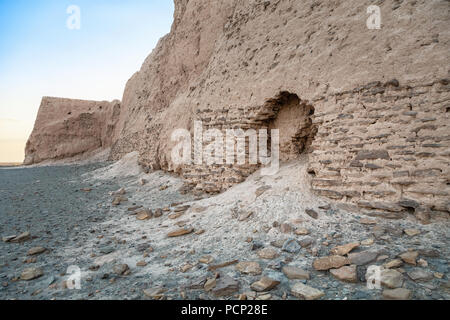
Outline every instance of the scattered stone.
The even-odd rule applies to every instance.
[[[179,227],[183,227],[187,225],[186,224],[189,222],[187,221],[179,221],[174,224]]]
[[[330,254],[334,255],[338,255],[343,256],[347,254],[354,249],[360,246],[361,245],[357,242],[353,243],[349,243],[344,245],[338,246],[330,250]]]
[[[198,206],[196,206],[192,208],[192,212],[197,213],[201,213],[207,210],[208,208],[209,207],[205,207],[197,205]]]
[[[417,264],[422,267],[428,267],[428,263],[425,259],[421,258],[417,261]]]
[[[303,283],[299,282],[299,283],[294,284],[291,289],[291,293],[296,297],[307,300],[315,300],[320,298],[324,296],[326,294],[322,291],[317,289],[303,284]]]
[[[91,271],[95,271],[99,270],[100,266],[101,265],[98,265],[94,264],[96,265],[91,265],[87,268]]]
[[[318,208],[322,210],[326,210],[325,211],[332,209],[332,208],[330,204],[323,204],[325,205],[320,205]]]
[[[104,280],[108,279],[109,278],[109,274],[107,273],[103,273],[105,274],[102,274],[100,278]]]
[[[126,193],[126,192],[125,188],[120,188],[120,189],[112,193],[113,196],[121,195],[125,195]]]
[[[279,283],[280,285],[280,281],[275,280],[268,277],[262,277],[260,280],[251,284],[251,289],[258,292],[264,292],[269,291],[276,287]]]
[[[438,258],[440,256],[440,252],[438,250],[434,249],[419,249],[418,251],[421,256],[423,256],[433,258]]]
[[[351,264],[359,265],[364,265],[369,263],[373,261],[377,258],[378,254],[378,252],[372,251],[361,251],[363,252],[351,253],[347,256]]]
[[[403,253],[398,256],[405,262],[405,263],[410,264],[415,266],[416,264],[416,260],[418,256],[419,255],[417,251],[410,251]]]
[[[417,282],[424,281],[428,281],[432,279],[433,278],[433,274],[432,273],[419,268],[415,268],[407,273],[407,274],[413,281],[419,281]]]
[[[254,213],[253,211],[248,211],[250,212],[243,212],[239,215],[238,220],[241,222],[249,219]]]
[[[143,209],[143,210],[138,211],[136,216],[137,220],[142,220],[140,221],[147,220],[148,220],[152,218],[152,211],[148,209]]]
[[[205,256],[204,256],[199,259],[199,262],[205,264],[209,264],[213,262],[214,260],[215,259],[211,256],[209,255]]]
[[[207,280],[207,278],[203,276],[192,281],[190,285],[189,284],[188,289],[196,290],[197,289],[204,289],[205,284]]]
[[[377,224],[376,220],[371,219],[367,218],[362,218],[358,221],[362,224],[367,225],[375,225]]]
[[[173,220],[177,219],[183,215],[184,215],[184,212],[174,212],[176,213],[169,214],[168,217],[169,219]]]
[[[370,238],[368,239],[366,239],[361,242],[361,245],[364,246],[370,246],[374,244],[374,239]]]
[[[283,233],[287,234],[292,232],[292,226],[290,224],[286,223],[282,223],[280,226],[280,231]]]
[[[310,279],[310,275],[309,272],[305,271],[302,269],[296,267],[290,266],[285,266],[282,268],[282,272],[286,275],[287,278],[292,280],[295,279],[304,280],[308,280]]]
[[[112,205],[117,206],[121,204],[123,202],[125,202],[129,200],[126,197],[122,196],[116,196],[112,201]]]
[[[105,254],[109,254],[115,251],[114,247],[110,246],[105,246],[101,248],[100,249],[100,253]]]
[[[207,293],[208,292],[215,288],[217,283],[217,282],[216,278],[209,278],[211,279],[207,279],[204,285],[204,289]]]
[[[40,268],[26,268],[28,269],[24,269],[21,274],[20,279],[23,280],[27,281],[35,279],[40,277],[44,274],[42,269]]]
[[[356,265],[353,265],[349,266],[344,266],[338,269],[331,269],[330,272],[333,276],[339,280],[347,282],[355,283],[358,279],[357,274]]]
[[[298,228],[300,229],[296,229],[294,233],[297,235],[308,235],[310,233],[308,229],[304,228]]]
[[[403,261],[399,259],[395,259],[385,264],[384,265],[384,266],[386,269],[397,268],[401,266],[402,264],[403,266]]]
[[[149,264],[145,261],[140,261],[136,263],[136,266],[140,267],[144,267],[148,265]]]
[[[40,247],[34,247],[30,249],[27,254],[28,255],[32,256],[33,255],[37,255],[45,252],[46,250],[46,248]]]
[[[164,288],[163,288],[157,287],[159,288],[154,288],[143,290],[144,294],[149,297],[156,300],[162,299],[164,296],[164,294],[167,290]]]
[[[255,242],[252,242],[251,246],[251,250],[254,251],[258,250],[262,248],[263,248],[264,244],[258,241],[253,241]]]
[[[138,205],[130,207],[126,210],[129,211],[135,211],[143,207],[141,206],[143,205]]]
[[[217,297],[227,296],[232,294],[239,290],[239,282],[232,278],[226,275],[222,275],[216,282],[216,286],[212,289],[212,293]]]
[[[318,214],[315,210],[311,209],[306,209],[305,212],[307,214],[312,218],[314,219],[318,219]]]
[[[272,299],[272,295],[270,294],[261,294],[263,295],[259,295],[256,299],[257,300],[261,300],[265,301],[270,300]]]
[[[204,229],[200,229],[196,231],[195,230],[195,235],[200,235],[206,232]]]
[[[32,257],[27,259],[23,262],[27,264],[35,263],[37,262],[37,258],[36,257]]]
[[[279,269],[280,271],[283,265],[281,261],[272,261],[267,264],[267,266],[268,268],[279,271]]]
[[[220,264],[214,265],[208,267],[208,270],[211,271],[225,267],[235,264],[236,264],[240,261],[238,260],[234,260],[226,262]]]
[[[380,226],[377,225],[372,228],[372,233],[375,238],[375,239],[379,240],[383,237],[386,232],[386,229],[384,227]]]
[[[319,258],[314,260],[313,265],[314,269],[317,270],[321,271],[328,270],[334,268],[339,268],[350,263],[349,259],[345,257],[336,255],[332,255],[334,256],[328,256]]]
[[[139,183],[140,183],[141,186],[143,186],[147,183],[146,179],[140,179]]]
[[[31,239],[31,235],[30,232],[27,231],[14,238],[10,240],[10,242],[17,243],[19,243],[27,241]]]
[[[271,189],[271,186],[261,186],[263,187],[259,187],[255,192],[256,197],[258,197],[268,190]]]
[[[159,208],[155,210],[154,215],[153,213],[154,218],[158,218],[162,216],[163,214],[163,210],[160,208]]]
[[[292,238],[285,241],[282,247],[282,251],[288,252],[291,253],[297,253],[301,250],[301,246],[299,244],[296,239],[295,239]]]
[[[278,252],[274,249],[270,248],[266,248],[259,250],[258,253],[257,253],[259,257],[263,259],[267,259],[271,260],[274,259],[279,256]]]
[[[299,240],[298,242],[302,248],[305,248],[311,246],[315,241],[315,239],[309,236],[305,237]]]
[[[113,267],[113,272],[118,275],[122,275],[126,273],[129,269],[129,266],[126,264],[118,264]]]
[[[193,268],[193,265],[192,265],[188,263],[186,264],[184,264],[180,269],[181,272],[184,273],[188,271]]]
[[[382,294],[385,299],[394,300],[408,300],[411,298],[412,294],[410,290],[403,288],[398,288],[394,289],[385,289]]]
[[[186,205],[184,206],[179,206],[174,208],[173,211],[176,212],[183,212],[187,211],[190,207],[190,205]]]
[[[195,230],[192,228],[182,228],[175,230],[169,233],[168,232],[168,237],[177,237],[189,234],[193,232]]]
[[[286,241],[281,239],[275,241],[272,241],[270,244],[275,247],[278,248],[282,248]]]
[[[404,230],[405,234],[406,234],[411,237],[418,235],[421,233],[420,230],[414,229],[406,229]]]
[[[2,241],[5,242],[9,242],[17,237],[16,235],[14,235],[10,236],[2,237]]]
[[[261,266],[260,266],[258,262],[250,262],[246,261],[244,262],[240,262],[236,265],[236,269],[240,272],[244,274],[256,275],[260,275],[262,272]]]

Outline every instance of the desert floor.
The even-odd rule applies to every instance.
[[[417,224],[412,217],[405,220],[383,220],[348,211],[310,193],[303,160],[284,164],[276,176],[262,176],[257,172],[242,183],[222,194],[214,196],[198,196],[179,193],[183,183],[178,177],[159,171],[146,174],[138,168],[136,155],[132,154],[117,163],[104,162],[91,164],[5,168],[0,169],[0,265],[0,299],[290,299],[382,299],[386,298],[449,299],[448,268],[449,246],[449,223],[442,222],[425,225]],[[365,280],[370,265],[382,266],[381,288],[368,288]],[[79,267],[81,289],[67,289],[68,266]],[[351,243],[358,244],[340,248],[341,260],[332,263],[327,257],[334,247]],[[174,231],[184,235],[168,237]]]

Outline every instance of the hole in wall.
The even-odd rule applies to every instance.
[[[268,120],[267,125],[270,133],[270,129],[279,129],[280,154],[280,161],[287,161],[296,159],[308,150],[314,138],[317,129],[313,125],[311,116],[314,115],[314,107],[302,100],[295,94],[283,91],[275,98],[267,102],[270,109],[274,112],[275,116]]]
[[[405,207],[405,208],[409,215],[410,214],[414,214],[416,210],[414,209],[416,208],[410,207]]]

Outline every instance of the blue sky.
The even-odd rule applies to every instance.
[[[52,96],[85,99],[104,100],[121,99],[125,83],[140,67],[146,57],[155,46],[160,37],[169,32],[173,17],[173,0],[40,0],[0,0],[0,140],[25,140],[31,131],[42,96]],[[70,5],[79,6],[81,13],[81,30],[71,30],[65,25],[70,15],[66,11]],[[8,151],[0,146],[0,161],[5,161],[4,157]]]

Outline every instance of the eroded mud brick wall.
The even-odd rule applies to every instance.
[[[112,145],[112,136],[120,114],[120,101],[115,101],[111,102],[105,101],[93,101],[48,97],[43,97],[32,133],[26,145],[24,164],[28,165],[37,163],[47,160],[55,160],[72,157],[87,152],[103,148],[106,149]]]
[[[196,119],[202,121],[204,130],[213,128],[221,131],[225,141],[226,129],[280,129],[280,160],[285,161],[297,158],[303,153],[307,153],[309,160],[308,172],[311,176],[311,186],[317,194],[339,201],[355,204],[377,217],[400,218],[411,212],[423,220],[435,217],[446,217],[450,209],[449,192],[450,174],[449,170],[450,142],[450,85],[445,79],[414,86],[402,85],[395,79],[384,83],[377,81],[343,92],[309,102],[302,101],[294,94],[283,92],[261,106],[250,108],[224,109],[219,112],[208,109],[198,109]],[[221,192],[242,181],[260,166],[248,164],[248,152],[249,140],[246,144],[247,165],[219,165],[183,166],[183,175],[196,189],[208,192]]]
[[[277,96],[260,106],[232,109],[225,108],[219,111],[208,109],[199,109],[196,113],[197,121],[201,121],[204,131],[211,129],[219,130],[223,138],[221,142],[224,146],[222,160],[223,164],[206,165],[205,160],[203,165],[187,165],[182,167],[182,174],[196,190],[212,193],[221,192],[226,190],[235,184],[242,182],[252,173],[261,167],[261,159],[260,130],[265,129],[267,134],[265,154],[271,158],[271,133],[273,129],[279,130],[279,161],[287,161],[299,158],[301,154],[308,150],[316,131],[311,117],[314,113],[314,108],[299,99],[297,95],[286,92],[280,92]],[[251,142],[248,136],[244,137],[245,153],[245,164],[239,164],[237,158],[239,139],[233,136],[234,164],[226,164],[228,130],[240,130],[244,133],[249,133],[253,130],[255,137],[253,149],[257,158],[256,163],[250,161],[250,154]],[[208,140],[203,142],[203,149],[212,142]]]
[[[310,0],[222,0],[175,0],[174,22],[169,34],[161,39],[152,53],[128,82],[123,96],[120,118],[114,131],[111,159],[117,160],[129,152],[138,150],[140,164],[146,168],[182,173],[195,188],[211,192],[223,191],[255,170],[256,166],[194,166],[178,168],[171,160],[171,151],[175,144],[170,138],[173,131],[180,128],[191,130],[195,120],[202,120],[205,128],[265,128],[280,126],[282,159],[289,160],[301,153],[308,157],[312,188],[319,194],[334,200],[356,205],[374,214],[395,218],[411,213],[424,217],[448,215],[448,109],[449,105],[448,88],[450,52],[450,3],[445,0],[427,1],[370,0],[346,1]],[[382,24],[380,30],[367,29],[367,7],[374,4],[380,7]],[[275,107],[283,96],[286,92],[291,100],[278,112]]]
[[[353,202],[363,208],[374,211],[374,215],[381,215],[394,218],[404,216],[406,212],[414,212],[426,220],[430,214],[446,216],[450,209],[450,171],[450,86],[447,80],[437,81],[414,86],[404,86],[394,80],[386,83],[376,82],[326,98],[314,101],[316,112],[314,122],[318,130],[312,145],[309,172],[313,175],[312,188],[319,194],[336,200]],[[392,213],[376,213],[377,210]]]

